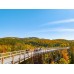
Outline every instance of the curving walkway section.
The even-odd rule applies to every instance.
[[[70,49],[69,47],[65,47],[61,48],[57,47],[58,48],[52,48],[42,49],[35,51],[31,51],[27,52],[24,50],[17,51],[4,53],[0,53],[0,64],[18,64],[34,56],[38,54],[41,54],[55,51],[57,50]]]

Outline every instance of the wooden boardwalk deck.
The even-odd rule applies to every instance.
[[[32,57],[37,54],[39,54],[51,52],[58,50],[67,49],[71,49],[68,47],[65,47],[61,48],[51,48],[43,49],[36,51],[31,51],[27,52],[24,50],[17,51],[4,53],[0,53],[0,64],[18,64]]]

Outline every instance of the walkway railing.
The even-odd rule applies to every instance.
[[[29,51],[27,52],[24,50],[17,51],[4,53],[0,53],[0,64],[17,64],[22,62],[32,57],[37,54],[48,53],[48,52],[52,52],[56,50],[69,49],[71,48],[68,47],[65,47],[61,48],[52,48],[42,49],[34,51]]]

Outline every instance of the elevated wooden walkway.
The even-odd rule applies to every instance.
[[[4,53],[0,53],[0,64],[18,64],[36,55],[36,54],[40,54],[45,53],[52,52],[57,50],[70,49],[69,47],[64,47],[60,48],[59,47],[55,48],[50,48],[42,49],[35,51],[29,51],[27,52],[24,50],[17,51]]]

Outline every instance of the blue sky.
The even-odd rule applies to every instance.
[[[52,9],[46,10],[47,9],[43,10],[40,9],[38,10],[33,9],[29,10],[25,9],[23,10],[0,10],[0,37],[37,37],[41,38],[56,39],[74,39],[74,10],[55,10],[57,9],[53,10],[55,9],[51,10]]]

